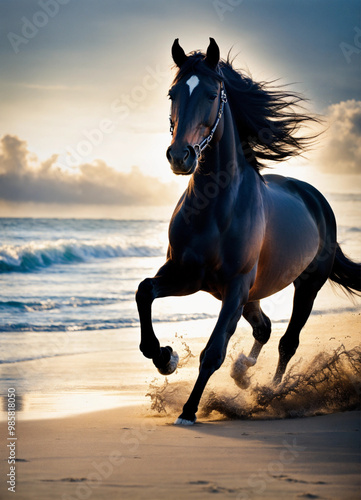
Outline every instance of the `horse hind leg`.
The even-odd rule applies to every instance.
[[[244,308],[243,315],[253,328],[253,335],[255,340],[252,348],[248,356],[242,353],[241,353],[233,364],[231,372],[231,376],[234,380],[237,386],[245,390],[250,384],[250,378],[247,374],[248,369],[256,364],[259,355],[263,346],[266,344],[270,337],[271,331],[271,322],[270,320],[261,309],[259,301],[247,303]]]
[[[295,289],[292,314],[289,324],[285,333],[280,340],[279,345],[279,361],[273,381],[276,385],[280,383],[290,360],[298,349],[300,332],[310,316],[316,296],[318,292],[326,281],[327,277],[320,273],[308,274],[306,270],[294,283]]]

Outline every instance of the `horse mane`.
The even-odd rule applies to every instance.
[[[233,61],[228,53],[227,60],[221,60],[215,70],[204,62],[205,54],[198,52],[192,52],[176,74],[173,85],[192,71],[207,75],[224,82],[226,93],[239,135],[245,157],[252,167],[257,171],[266,166],[264,162],[269,161],[280,162],[295,156],[302,155],[313,143],[320,133],[299,134],[300,129],[303,125],[315,123],[320,124],[320,119],[303,111],[302,103],[308,101],[296,92],[280,90],[273,86],[274,82],[256,82],[233,67]]]

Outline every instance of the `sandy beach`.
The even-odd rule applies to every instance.
[[[62,419],[22,422],[18,428],[15,498],[45,500],[56,498],[67,500],[91,498],[97,500],[106,498],[117,499],[177,499],[232,498],[236,499],[261,498],[286,498],[358,499],[360,492],[360,412],[356,411],[302,419],[263,421],[207,421],[189,428],[173,426],[169,418],[152,418],[143,414],[139,407],[129,407]],[[7,492],[2,477],[1,498],[13,498],[12,493]]]
[[[54,377],[66,372],[72,377],[78,377],[93,365],[92,380],[98,377],[98,387],[83,387],[83,393],[78,393],[79,398],[89,395],[83,409],[89,412],[60,418],[46,403],[47,393],[39,394],[38,404],[45,408],[40,419],[24,405],[16,424],[15,495],[7,490],[8,456],[7,422],[1,422],[1,498],[38,499],[140,499],[228,498],[241,499],[266,498],[284,498],[357,499],[360,494],[360,423],[358,374],[339,357],[339,364],[330,362],[321,369],[313,367],[316,378],[298,381],[277,406],[277,398],[261,413],[249,418],[226,418],[234,409],[225,395],[227,390],[238,391],[223,378],[230,371],[227,362],[223,373],[217,374],[199,414],[198,422],[191,428],[174,426],[173,422],[184,400],[182,388],[195,378],[197,359],[193,358],[164,386],[160,378],[151,388],[144,373],[143,391],[132,395],[138,404],[126,407],[126,380],[122,379],[122,389],[115,400],[116,376],[111,387],[107,385],[110,378],[104,375],[107,369],[115,370],[117,353],[113,355],[97,353],[54,360],[43,361],[40,366],[45,377],[52,369]],[[308,361],[325,347],[332,361],[332,350],[343,344],[347,355],[359,344],[360,332],[358,313],[341,315],[312,316],[305,330],[299,356],[309,356]],[[280,334],[277,329],[260,363],[267,361],[264,377],[274,368],[276,361],[274,354]],[[79,412],[76,391],[66,399],[54,389],[48,398],[68,406],[67,411]],[[266,418],[271,410],[278,412],[281,408],[284,415],[314,415],[301,418]],[[152,401],[160,401],[167,412],[152,411],[150,399],[144,396],[148,390],[153,394]],[[210,405],[208,396],[216,392],[218,399]],[[190,339],[188,343],[197,352],[196,342]],[[254,377],[262,376],[262,370],[255,370]],[[100,358],[98,367],[94,363],[97,354]],[[355,411],[342,411],[352,406]],[[35,394],[30,401],[37,401]],[[315,343],[315,331],[319,340]]]

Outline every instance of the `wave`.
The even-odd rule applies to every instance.
[[[348,232],[361,232],[361,227],[351,226],[353,227],[347,227],[344,229]]]
[[[361,232],[361,227],[359,226],[351,226],[339,225],[338,227],[338,231],[345,234],[350,233],[357,233]]]
[[[86,242],[73,239],[66,240],[61,239],[54,241],[31,242],[21,245],[4,245],[0,246],[0,273],[15,272],[33,272],[57,264],[71,264],[84,262],[96,259],[103,259],[133,257],[151,257],[163,255],[163,250],[159,247],[128,245],[121,244],[107,240],[102,241]]]
[[[326,196],[328,198],[332,201],[345,202],[357,202],[361,201],[361,193],[338,193],[332,192],[334,193],[327,193]]]
[[[133,327],[139,325],[139,320],[135,318],[126,318],[128,319],[107,320],[73,321],[75,320],[64,321],[57,323],[34,324],[27,322],[11,323],[0,325],[0,332],[6,333],[9,332],[71,332],[84,331],[107,330],[112,330],[127,327]]]
[[[139,327],[139,317],[129,317],[127,318],[105,319],[97,319],[84,321],[80,320],[64,320],[58,323],[54,323],[34,324],[27,322],[0,324],[0,332],[6,333],[9,332],[65,332],[114,330],[115,329]],[[169,316],[165,315],[161,317],[153,319],[153,323],[172,323],[184,321],[194,321],[215,318],[216,316],[203,313],[195,313],[190,315],[186,314],[180,314]]]
[[[33,356],[27,356],[19,358],[13,359],[0,360],[0,365],[4,365],[20,363],[23,362],[40,360],[47,359],[62,357],[88,353],[90,351],[83,351],[79,352],[68,352],[52,354],[41,354]]]
[[[70,297],[72,298],[61,299],[61,298],[36,301],[18,301],[14,300],[6,301],[0,301],[0,311],[7,312],[17,312],[21,313],[26,312],[35,312],[56,310],[66,308],[77,308],[99,306],[114,304],[125,299],[119,298],[103,298],[81,297]]]
[[[346,306],[332,307],[321,309],[313,309],[311,314],[313,315],[311,316],[322,316],[326,314],[332,314],[353,313],[357,313],[360,311],[360,307],[356,305],[354,306]],[[288,324],[290,321],[290,317],[286,318],[273,319],[272,324],[274,325],[278,323],[284,323]]]

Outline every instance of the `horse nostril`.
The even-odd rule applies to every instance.
[[[187,175],[193,172],[195,164],[197,157],[194,148],[190,145],[178,147],[173,144],[166,149],[166,156],[169,162],[174,173],[179,174]]]
[[[193,156],[192,157],[196,159],[199,155],[198,155],[196,150],[195,147],[192,146],[188,146],[189,153]]]
[[[166,156],[169,162],[171,162],[172,158],[171,151],[171,147],[168,147],[167,151],[166,152]]]

